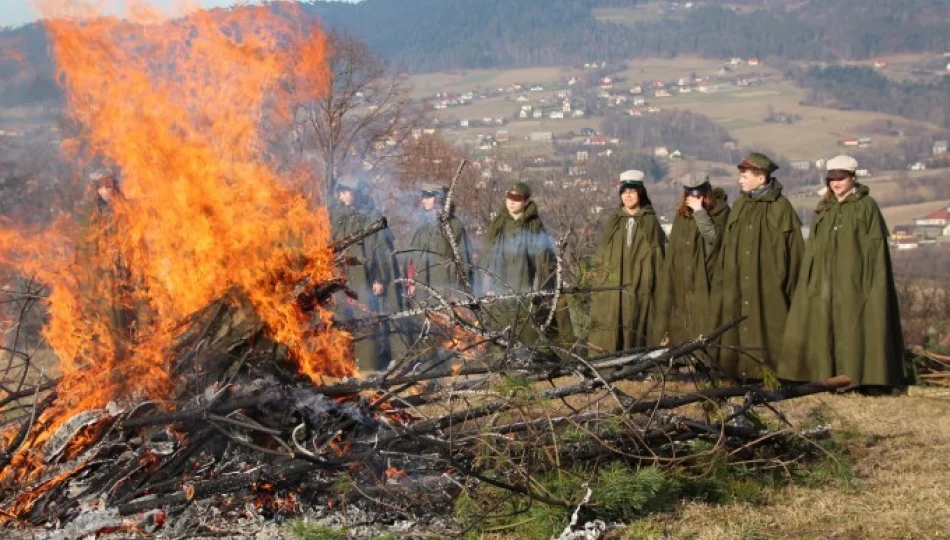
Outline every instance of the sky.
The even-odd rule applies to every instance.
[[[29,0],[0,0],[0,27],[10,26],[15,27],[31,22],[39,18],[38,11],[32,7],[33,2]],[[237,3],[254,3],[247,0],[190,0],[189,3],[198,5],[202,7],[224,7],[233,5]],[[169,13],[173,6],[181,4],[181,0],[149,0],[151,4],[163,12]]]

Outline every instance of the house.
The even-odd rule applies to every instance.
[[[577,77],[573,77],[573,76],[569,79],[568,84],[569,86],[573,86],[577,84],[579,82],[578,81]]]
[[[654,147],[654,156],[660,158],[665,158],[669,156],[669,151],[667,147],[664,146]]]
[[[665,83],[661,81],[654,81],[653,86],[656,88],[663,88],[665,87]]]
[[[872,141],[873,140],[869,137],[862,137],[858,139],[858,145],[861,147],[866,147],[870,145]]]
[[[587,127],[583,127],[585,128],[581,128],[580,132],[581,136],[589,137],[592,136],[596,135],[596,131],[594,129]]]
[[[460,120],[459,125],[463,128],[468,128],[470,125],[470,120],[468,119],[462,119],[464,120]]]
[[[576,118],[583,117],[585,114],[584,110],[580,109],[579,109],[572,111],[572,116]]]
[[[553,111],[549,113],[549,118],[554,119],[563,119],[564,117],[564,112],[562,111]]]
[[[553,133],[549,131],[545,131],[543,132],[532,132],[529,137],[530,142],[551,142],[553,139]]]
[[[638,95],[643,93],[643,91],[642,86],[638,85],[631,88],[630,93],[634,95]]]
[[[579,162],[584,162],[588,160],[589,158],[589,152],[585,150],[578,150],[576,153],[575,160]]]
[[[605,151],[597,152],[597,156],[600,157],[609,157],[613,154],[613,150],[609,148],[608,147]]]
[[[681,87],[679,91],[681,94],[684,93],[691,93],[692,91],[692,89],[690,87],[686,86],[682,87]]]
[[[646,104],[646,101],[644,97],[638,96],[633,99],[633,105],[636,106],[642,106]]]
[[[796,170],[805,171],[810,170],[810,162],[803,160],[801,161],[795,161],[790,163],[791,168]]]
[[[650,113],[658,113],[662,111],[662,109],[660,107],[656,106],[651,106],[646,110]]]
[[[532,111],[532,118],[537,119],[542,118],[543,114],[543,111],[539,109]]]
[[[866,178],[871,177],[871,172],[867,169],[857,169],[855,172],[856,177],[861,178]]]
[[[750,66],[757,66],[761,63],[759,59],[755,57],[752,57],[748,59],[747,64]]]
[[[891,236],[892,240],[899,240],[903,239],[916,238],[915,233],[915,227],[912,225],[898,225],[893,227]]]
[[[932,148],[932,154],[936,156],[937,155],[942,155],[948,152],[948,140],[938,140],[933,143]]]
[[[668,159],[671,160],[678,160],[683,158],[682,153],[681,151],[677,149],[678,150],[674,150],[669,154]]]
[[[737,142],[735,141],[727,141],[723,143],[723,148],[727,150],[736,150],[737,148]]]
[[[904,238],[898,239],[892,238],[890,241],[891,246],[892,246],[899,251],[901,251],[919,248],[919,243],[918,238],[915,237],[911,238]]]
[[[729,64],[735,66],[735,65],[739,65],[743,63],[742,59],[737,57],[734,57],[730,59]]]
[[[510,140],[510,136],[508,130],[505,129],[496,131],[495,140],[499,142],[507,142]]]
[[[826,160],[824,159],[819,159],[815,161],[815,165],[816,169],[820,170],[824,170],[826,164]]]
[[[522,109],[519,113],[519,118],[523,119],[527,119],[529,116],[530,112],[526,110]]]
[[[944,209],[932,212],[923,218],[919,218],[915,220],[916,227],[929,226],[940,227],[941,229],[949,224],[950,224],[950,207]]]
[[[608,139],[609,138],[601,136],[602,137],[593,137],[589,139],[589,145],[598,146],[606,146]]]
[[[562,104],[562,112],[570,112],[571,110],[571,103],[569,100],[565,100]]]
[[[600,82],[603,84],[607,85],[612,84],[612,78],[608,76],[606,76],[602,78]]]
[[[539,92],[544,91],[544,87],[540,85],[535,85],[531,87],[530,87],[529,91],[532,92]]]
[[[875,59],[873,63],[874,68],[877,69],[882,69],[888,66],[888,62],[886,60],[882,59]]]
[[[855,138],[846,138],[848,139],[843,139],[839,141],[839,145],[840,144],[844,146],[858,146],[859,144],[859,139]]]
[[[688,82],[687,82],[686,78],[679,78],[678,81],[677,85],[680,87],[682,87],[687,86]]]
[[[909,166],[909,170],[914,171],[922,171],[927,169],[927,167],[925,163],[918,161]]]
[[[529,101],[529,98],[528,97],[523,95],[519,95],[516,99],[517,102],[525,102]]]
[[[655,92],[654,96],[658,98],[665,97],[670,97],[671,95],[669,91],[665,89],[657,89]]]

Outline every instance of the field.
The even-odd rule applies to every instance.
[[[807,92],[786,81],[755,87],[728,88],[706,93],[697,92],[665,98],[647,98],[649,103],[668,109],[683,109],[707,116],[726,129],[742,145],[781,155],[793,160],[813,160],[839,152],[838,141],[843,138],[867,136],[865,125],[874,120],[890,120],[900,124],[911,123],[896,116],[864,111],[846,111],[800,105]],[[474,101],[468,105],[436,111],[441,118],[471,119],[514,115],[522,104],[539,105],[541,99],[550,99],[553,88],[565,86],[566,79],[580,72],[570,68],[535,68],[515,70],[483,70],[453,73],[438,73],[415,76],[410,79],[418,96],[430,96],[439,91],[463,92],[468,90],[498,88],[513,83],[545,85],[545,91],[527,94],[531,101],[516,102],[512,94]],[[689,57],[680,57],[671,59],[635,59],[628,62],[628,68],[616,75],[625,79],[624,87],[651,80],[673,80],[693,74],[704,75],[717,71],[724,61]],[[512,121],[506,128],[514,136],[526,136],[533,131],[576,131],[583,127],[598,127],[600,120],[592,117],[566,120]],[[766,123],[765,118],[769,111],[801,117],[792,124]],[[873,147],[894,148],[901,142],[900,138],[874,133]],[[741,65],[734,68],[736,73],[775,74],[770,67]],[[494,129],[480,131],[462,131],[451,134],[453,138],[473,138],[479,133],[493,133]]]
[[[813,396],[790,403],[782,409],[794,419],[815,406],[826,406],[838,431],[851,433],[849,446],[855,457],[855,477],[852,486],[788,487],[775,494],[766,504],[756,505],[742,503],[719,506],[686,502],[674,514],[656,516],[635,524],[617,537],[630,539],[663,538],[723,539],[836,538],[925,539],[946,538],[950,525],[950,500],[946,486],[950,484],[950,470],[944,460],[950,449],[950,396],[935,390],[916,391],[912,387],[911,395],[873,398],[850,394]]]

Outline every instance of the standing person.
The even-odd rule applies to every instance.
[[[781,378],[796,381],[815,381],[838,375],[848,375],[855,387],[889,387],[907,385],[911,377],[909,366],[903,359],[904,349],[897,300],[887,242],[888,230],[877,203],[870,196],[868,187],[856,182],[857,161],[853,157],[841,155],[827,161],[826,194],[816,209],[817,217],[805,250],[802,277],[795,291],[785,333],[783,354],[778,363],[778,374]]]
[[[457,247],[464,276],[459,275],[459,270],[455,263],[452,243],[445,234],[439,214],[444,208],[446,192],[445,187],[433,182],[422,182],[420,195],[422,211],[420,215],[418,224],[412,233],[404,268],[406,277],[432,288],[445,299],[452,300],[458,298],[458,292],[463,290],[463,281],[472,284],[472,266],[470,241],[462,223],[454,214],[454,207],[450,208],[447,218],[453,241]],[[408,302],[432,306],[439,305],[425,289],[410,283],[406,287]],[[421,330],[422,317],[413,319],[407,332],[411,336],[417,336]],[[439,335],[445,339],[449,336]]]
[[[722,335],[720,340],[719,363],[725,374],[733,379],[759,379],[765,376],[765,369],[774,371],[780,353],[784,331],[793,292],[797,282],[804,245],[800,220],[786,197],[782,195],[782,185],[771,176],[778,167],[771,159],[760,153],[750,153],[738,165],[741,194],[730,212],[726,226],[722,249],[721,322],[727,322],[744,315],[743,321]]]
[[[391,282],[395,273],[393,263],[393,251],[384,234],[376,233],[348,247],[344,255],[345,272],[348,287],[358,295],[358,303],[348,299],[342,292],[335,295],[336,305],[334,312],[338,321],[349,321],[386,313],[386,295],[396,296]],[[374,220],[376,215],[372,207],[365,204],[365,194],[357,178],[345,175],[337,182],[337,205],[332,208],[330,214],[332,238],[336,241],[352,236],[367,228]],[[354,357],[358,368],[365,373],[384,369],[389,361],[384,341],[388,336],[388,328],[383,325],[375,325],[355,331],[354,336]]]
[[[644,173],[637,170],[627,170],[620,175],[619,190],[621,205],[609,218],[601,236],[595,258],[595,263],[599,276],[597,286],[621,286],[622,290],[596,292],[592,294],[591,317],[591,328],[588,340],[594,351],[611,352],[647,345],[650,337],[657,333],[652,327],[656,313],[655,298],[656,288],[663,262],[666,238],[657,218],[643,181]]]
[[[552,242],[540,218],[536,204],[530,199],[532,192],[527,184],[518,181],[507,189],[505,204],[490,225],[485,236],[484,247],[479,261],[486,274],[481,287],[486,295],[500,295],[524,293],[553,289],[555,282],[555,272],[556,260]],[[509,325],[516,325],[515,333],[526,343],[533,344],[538,338],[536,327],[546,317],[546,313],[535,309],[535,305],[545,305],[545,301],[530,301],[516,299],[494,302],[488,311],[489,323],[496,331]],[[555,323],[562,342],[570,341],[568,324],[569,320],[564,309],[558,309]]]
[[[454,257],[451,243],[444,233],[439,217],[439,212],[443,210],[446,192],[444,186],[431,182],[423,182],[421,188],[421,201],[422,211],[418,225],[412,233],[406,261],[406,275],[441,292],[447,292],[451,297],[451,292],[462,288],[462,279],[453,261]],[[448,224],[452,232],[452,238],[458,248],[462,266],[465,272],[465,281],[471,284],[471,248],[468,236],[460,220],[454,216],[454,208],[449,208]],[[418,294],[413,286],[409,286],[407,291],[408,297],[414,297]]]
[[[684,189],[678,207],[667,249],[658,302],[657,332],[671,343],[679,344],[695,338],[714,329],[718,310],[712,299],[712,289],[719,281],[719,253],[730,210],[725,192],[718,188],[713,188],[706,174],[690,173],[681,178],[680,183]]]

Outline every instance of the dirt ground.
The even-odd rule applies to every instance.
[[[927,539],[950,538],[950,466],[945,462],[950,454],[950,391],[913,387],[907,396],[867,397],[855,394],[814,396],[790,402],[782,408],[793,418],[821,404],[825,404],[834,418],[834,428],[856,433],[851,445],[856,461],[856,478],[852,488],[812,489],[796,485],[777,492],[766,505],[733,504],[720,506],[686,502],[674,513],[655,517],[633,524],[616,538],[761,539],[795,538],[808,539]]]

